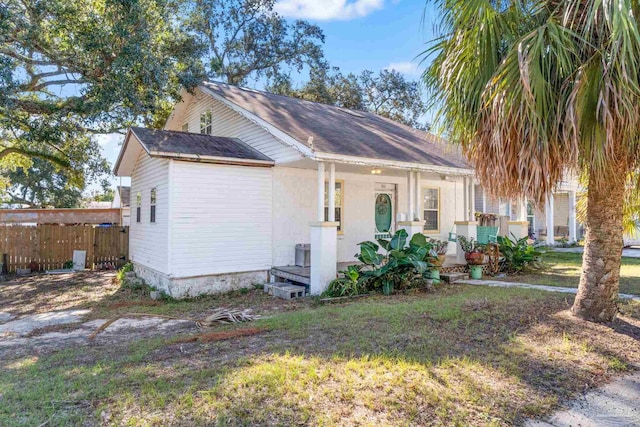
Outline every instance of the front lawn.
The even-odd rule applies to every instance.
[[[35,351],[27,357],[3,353],[0,371],[0,425],[69,425],[457,425],[508,425],[521,423],[525,417],[547,414],[562,401],[640,363],[640,319],[638,305],[625,305],[625,313],[615,324],[604,326],[579,321],[566,314],[572,296],[520,289],[503,289],[454,285],[429,293],[369,297],[342,304],[299,304],[284,311],[272,307],[270,317],[248,324],[214,327],[213,331],[227,331],[251,327],[265,330],[261,333],[225,341],[176,343],[176,335],[117,343],[102,341],[100,337],[87,346],[50,353]],[[240,307],[280,303],[257,290],[225,297],[203,298],[193,302],[194,307],[229,305]],[[177,311],[191,312],[187,301]],[[137,312],[159,307],[135,307]]]
[[[536,274],[516,276],[507,278],[504,280],[551,286],[572,287],[578,287],[581,272],[582,260],[582,254],[576,253],[557,252],[549,251],[544,254],[543,259],[548,267],[546,270]],[[640,258],[633,258],[623,257],[622,260],[620,284],[620,292],[631,294],[640,295]]]

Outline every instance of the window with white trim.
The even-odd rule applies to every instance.
[[[156,188],[152,188],[150,194],[150,222],[155,224],[156,220],[156,210],[157,192]]]
[[[185,123],[183,123],[181,129],[182,132],[189,132],[189,123],[187,122]]]
[[[202,134],[211,135],[212,133],[212,111],[208,110],[210,111],[203,112],[200,117],[200,133]]]
[[[343,229],[343,200],[344,180],[335,180],[335,221],[339,223],[337,229],[339,234],[343,234],[344,230]],[[325,221],[328,221],[329,213],[329,207],[328,209],[329,201],[329,185],[328,181],[325,181],[325,186],[324,217]]]
[[[423,190],[423,207],[424,229],[424,233],[438,233],[440,230],[440,188],[435,188],[425,187]]]
[[[142,198],[142,194],[140,191],[136,193],[136,222],[139,223],[141,222],[141,210]]]

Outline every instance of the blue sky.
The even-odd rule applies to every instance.
[[[436,13],[434,7],[423,0],[279,0],[275,7],[281,15],[293,19],[299,18],[307,20],[320,26],[325,34],[324,52],[331,65],[337,66],[345,73],[351,72],[358,73],[365,69],[376,71],[388,68],[393,68],[402,73],[408,78],[417,80],[424,67],[416,58],[425,48],[425,42],[433,38],[433,26],[436,21]],[[107,135],[100,138],[105,157],[113,165],[117,157],[123,137],[119,135]],[[303,75],[295,80],[304,81],[307,77]],[[425,12],[425,23],[421,21]],[[123,184],[128,185],[128,180],[124,180]],[[118,179],[114,178],[112,182],[117,183]]]

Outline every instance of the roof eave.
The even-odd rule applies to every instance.
[[[420,171],[459,176],[475,176],[475,171],[471,168],[463,168],[435,165],[422,163],[406,162],[383,159],[379,159],[345,155],[323,152],[315,152],[315,160],[320,161],[329,161],[341,163],[365,166],[377,167],[395,169]]]
[[[250,165],[255,166],[270,167],[275,165],[275,162],[271,160],[266,160],[250,159],[226,157],[202,155],[191,154],[170,152],[154,151],[149,151],[149,156],[154,157],[167,158],[177,160],[182,160],[209,163],[236,165]]]

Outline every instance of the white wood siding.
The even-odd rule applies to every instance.
[[[130,257],[132,261],[166,274],[169,274],[168,257],[168,169],[169,161],[165,159],[153,159],[143,152],[138,159],[131,178],[131,205],[130,246]],[[157,188],[156,223],[150,223],[150,194],[153,187]],[[140,190],[142,194],[141,215],[141,223],[136,223],[136,195]]]
[[[174,161],[172,167],[171,254],[172,277],[183,277],[264,270],[272,267],[272,168],[245,167]]]
[[[299,160],[303,157],[298,151],[276,139],[267,131],[203,92],[197,89],[195,95],[189,99],[184,113],[181,117],[175,116],[166,124],[166,129],[173,130],[182,130],[183,123],[189,123],[189,132],[200,133],[200,116],[202,112],[212,110],[213,124],[212,134],[217,136],[236,137],[271,158],[277,163],[281,163]]]

